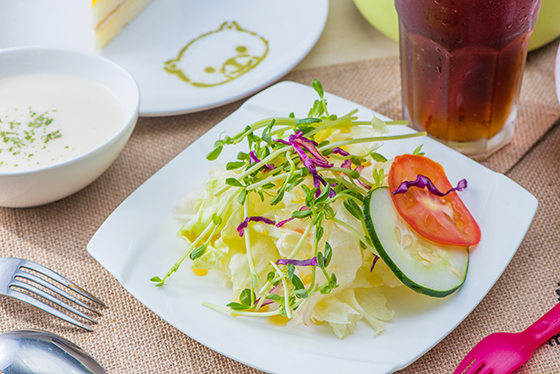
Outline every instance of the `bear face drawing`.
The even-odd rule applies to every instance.
[[[256,67],[268,54],[268,41],[253,32],[241,28],[237,22],[225,22],[216,30],[204,34],[193,40],[182,49],[177,58],[165,62],[164,69],[168,72],[176,75],[184,81],[196,87],[211,87],[223,84],[235,79]]]

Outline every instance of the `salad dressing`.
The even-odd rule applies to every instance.
[[[51,74],[30,74],[0,79],[0,172],[11,172],[29,170],[57,164],[77,157],[99,146],[118,133],[124,124],[122,110],[115,96],[106,88],[94,82],[70,76]]]
[[[200,277],[207,275],[208,271],[209,270],[203,269],[197,268],[199,269],[192,269],[192,272],[196,275]]]
[[[302,281],[305,285],[309,285],[311,282],[312,278],[311,274],[305,274],[307,275],[303,276]]]
[[[279,315],[275,315],[271,316],[267,319],[270,324],[278,326],[283,326],[287,325],[288,321],[290,321],[290,319],[286,317]]]

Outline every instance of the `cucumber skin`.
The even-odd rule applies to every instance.
[[[466,273],[461,284],[454,288],[444,291],[438,291],[421,286],[413,281],[404,274],[392,260],[383,247],[376,233],[370,213],[369,205],[370,207],[371,194],[376,190],[380,188],[389,188],[384,186],[380,186],[369,191],[364,200],[364,210],[363,208],[366,228],[373,243],[381,258],[387,265],[401,282],[414,291],[418,293],[433,297],[441,298],[449,295],[455,292],[459,288],[460,288],[466,279]],[[469,264],[467,262],[467,270]]]

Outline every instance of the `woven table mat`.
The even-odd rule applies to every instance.
[[[182,150],[241,105],[238,101],[217,109],[188,115],[160,118],[142,118],[123,152],[106,172],[87,188],[63,200],[41,207],[26,209],[0,208],[0,257],[20,257],[41,263],[77,282],[108,304],[92,333],[83,332],[25,304],[0,297],[0,332],[21,328],[37,328],[51,331],[73,341],[95,357],[109,373],[260,373],[255,370],[212,351],[176,330],[137,301],[103,268],[86,251],[86,244],[100,225],[125,198]],[[557,43],[530,55],[522,89],[516,133],[513,143],[483,163],[487,166],[508,175],[538,197],[540,206],[531,229],[513,261],[491,292],[467,319],[441,343],[401,373],[449,373],[468,350],[485,335],[498,330],[516,331],[526,327],[557,301],[560,276],[555,244],[560,232],[560,221],[556,213],[560,210],[558,179],[560,172],[560,129],[553,127],[560,116],[560,109],[554,96],[553,63]],[[400,84],[398,59],[388,58],[300,71],[289,74],[285,79],[309,84],[313,78],[321,79],[326,90],[395,118],[400,118]],[[542,347],[522,373],[559,373],[560,350],[553,339],[551,345]],[[403,344],[415,344],[404,337]]]

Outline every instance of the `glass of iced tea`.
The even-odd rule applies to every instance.
[[[430,135],[464,154],[477,159],[483,159],[510,142],[513,137],[517,98],[520,90],[529,39],[537,19],[541,0],[395,0],[400,22],[400,49],[404,116],[415,129],[427,131]]]

